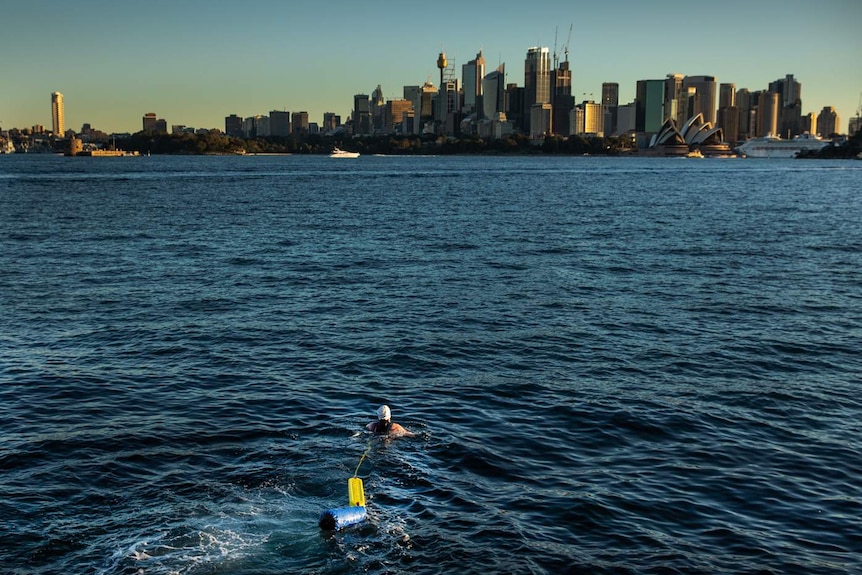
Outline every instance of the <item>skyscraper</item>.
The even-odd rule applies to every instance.
[[[824,138],[830,138],[834,134],[838,134],[840,130],[840,118],[834,107],[828,106],[824,106],[816,120],[817,134]]]
[[[604,82],[602,85],[602,99],[603,113],[604,117],[603,122],[604,131],[605,135],[618,135],[617,123],[619,100],[619,84],[612,82]]]
[[[548,47],[532,47],[528,49],[525,61],[525,80],[524,84],[525,92],[524,112],[525,128],[528,133],[532,132],[530,125],[531,111],[533,106],[540,106],[551,102],[550,71],[550,53]],[[537,109],[537,114],[541,115],[541,111]],[[554,126],[548,126],[550,132]]]
[[[664,101],[663,120],[672,119],[678,128],[682,127],[688,118],[689,107],[688,102],[688,92],[683,89],[683,82],[684,76],[681,74],[667,74],[665,82],[665,94]]]
[[[569,136],[572,132],[570,125],[570,113],[575,105],[575,100],[571,93],[571,72],[568,60],[559,63],[556,68],[552,71],[551,76],[553,116],[553,132],[558,135]]]
[[[470,61],[462,66],[463,107],[464,114],[480,112],[480,102],[483,92],[482,81],[485,75],[485,69],[486,63],[481,49],[475,59]]]
[[[732,142],[737,141],[739,130],[739,109],[736,105],[736,93],[735,84],[729,83],[721,83],[719,86],[719,106],[717,114],[717,125],[721,128],[725,140]]]
[[[785,78],[781,78],[769,84],[769,91],[779,94],[779,134],[783,137],[798,135],[802,133],[801,124],[802,113],[801,112],[802,105],[801,98],[801,83],[795,80],[793,74],[787,74]]]
[[[636,86],[636,115],[635,128],[638,133],[649,134],[656,133],[660,130],[665,118],[664,114],[665,92],[666,84],[665,80],[638,80]]]
[[[716,78],[712,76],[686,76],[683,80],[683,88],[695,88],[697,95],[695,106],[691,111],[690,116],[694,116],[698,114],[703,114],[704,123],[709,123],[715,126],[716,120]]]
[[[765,91],[760,93],[758,100],[757,111],[757,130],[756,135],[760,137],[777,135],[780,100],[779,94],[769,91]]]
[[[483,79],[483,114],[484,118],[494,120],[500,113],[505,114],[506,110],[505,105],[505,95],[506,91],[505,80],[505,64],[501,64],[497,69],[486,75]]]
[[[291,120],[290,113],[286,111],[271,110],[269,114],[269,134],[273,136],[286,137],[290,135],[291,131]]]
[[[358,94],[354,96],[353,125],[353,135],[371,134],[371,120],[369,96],[366,94]]]
[[[51,96],[52,110],[53,131],[56,136],[63,137],[65,130],[63,94],[59,92],[53,92]]]

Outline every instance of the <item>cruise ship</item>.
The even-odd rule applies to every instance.
[[[772,136],[753,138],[748,140],[736,148],[738,153],[747,157],[758,158],[794,158],[802,152],[817,152],[830,143],[807,133],[787,140]]]

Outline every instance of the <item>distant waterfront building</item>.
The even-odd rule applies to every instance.
[[[764,91],[759,94],[757,109],[757,124],[756,137],[774,136],[778,136],[778,119],[780,102],[779,95],[774,92]]]
[[[850,118],[848,125],[848,136],[852,137],[853,136],[862,129],[862,117],[858,116]]]
[[[225,134],[230,137],[243,137],[243,118],[235,114],[225,117]]]
[[[63,98],[63,94],[59,92],[53,92],[51,96],[52,121],[54,136],[63,137],[65,132],[64,105]]]
[[[665,80],[663,122],[668,119],[673,119],[677,126],[682,126],[688,117],[689,105],[688,90],[683,89],[683,82],[684,76],[681,74],[668,74]]]
[[[573,128],[572,134],[579,135],[602,137],[604,135],[603,122],[603,109],[602,105],[593,101],[584,101],[571,112],[572,116],[571,124]]]
[[[485,69],[486,63],[481,49],[475,58],[462,66],[463,105],[461,110],[465,115],[477,112],[480,112],[481,100],[483,93],[483,86],[482,81],[485,75]]]
[[[392,99],[387,102],[384,108],[384,129],[388,132],[393,132],[402,124],[405,114],[413,112],[413,104],[410,100],[404,99]]]
[[[802,117],[801,122],[801,128],[803,133],[813,134],[817,134],[817,113],[810,113]]]
[[[636,101],[617,107],[617,122],[616,129],[619,136],[635,133],[636,131],[637,105]]]
[[[372,125],[374,130],[382,130],[385,125],[385,101],[381,85],[379,85],[372,92],[370,103],[370,109],[372,120]]]
[[[505,64],[501,64],[497,69],[487,74],[482,80],[483,86],[483,111],[482,116],[487,119],[492,120],[500,113],[505,114],[506,110],[505,99],[506,92],[505,77]]]
[[[166,120],[158,118],[155,113],[147,113],[143,116],[142,123],[142,128],[144,132],[151,132],[159,134],[167,134],[168,132]]]
[[[269,116],[256,115],[254,116],[245,118],[243,122],[243,133],[244,137],[252,139],[260,137],[265,137],[270,135]]]
[[[824,138],[828,138],[835,134],[840,133],[840,118],[834,107],[828,106],[824,106],[820,113],[818,115],[816,123],[817,129],[817,134]]]
[[[602,102],[604,118],[604,130],[606,135],[618,135],[617,123],[619,100],[619,84],[612,82],[604,82],[602,85]]]
[[[421,122],[422,88],[417,85],[405,85],[403,88],[403,98],[411,102],[414,113],[410,119],[408,125],[402,125],[402,131],[405,134],[419,134],[421,130],[420,128]]]
[[[571,132],[570,113],[575,106],[575,100],[571,92],[571,72],[568,60],[559,63],[555,69],[551,71],[551,103],[553,107],[553,117],[552,121],[553,133],[561,135],[569,135]]]
[[[801,83],[795,80],[793,74],[788,74],[783,78],[777,79],[769,84],[769,91],[779,94],[779,107],[778,132],[783,137],[794,136],[802,133],[801,124],[802,110],[801,89]]]
[[[273,110],[269,112],[269,133],[271,136],[284,137],[290,136],[291,130],[291,120],[290,113],[286,111]]]
[[[548,47],[532,47],[528,49],[525,61],[524,96],[524,119],[522,127],[530,135],[542,133],[544,128],[548,128],[547,133],[552,133],[553,126],[537,126],[534,130],[531,124],[534,115],[533,106],[551,103],[550,67],[550,53]]]
[[[665,80],[638,80],[636,86],[636,122],[635,129],[640,134],[654,134],[660,130],[664,122],[665,89],[666,85]],[[644,147],[649,138],[642,141]]]
[[[713,76],[686,76],[683,80],[683,88],[695,88],[697,96],[695,105],[693,109],[687,111],[686,117],[692,117],[698,114],[702,114],[705,123],[709,123],[714,126],[716,122],[716,78]]]
[[[752,123],[752,118],[756,105],[756,100],[753,99],[752,95],[748,89],[742,88],[736,92],[736,105],[738,109],[738,130],[737,134],[730,134],[725,131],[725,135],[729,141],[743,141],[753,136]]]
[[[297,112],[293,112],[291,116],[291,129],[292,133],[297,135],[309,133],[309,116],[307,111],[299,111]]]
[[[321,127],[321,131],[324,133],[330,133],[335,131],[341,124],[341,117],[335,113],[331,112],[325,112],[323,118],[323,124]]]
[[[353,135],[367,135],[372,133],[369,96],[365,94],[354,95],[353,124]]]
[[[719,86],[719,106],[717,114],[717,126],[721,128],[725,139],[732,142],[737,141],[739,132],[739,109],[736,105],[736,91],[735,84],[731,83],[721,83]]]

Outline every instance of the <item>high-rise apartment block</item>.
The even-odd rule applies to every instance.
[[[63,99],[63,94],[59,92],[53,92],[51,96],[52,118],[53,131],[56,136],[63,137],[65,132],[64,104]]]

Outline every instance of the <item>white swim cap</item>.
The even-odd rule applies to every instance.
[[[379,420],[391,420],[391,415],[390,408],[386,405],[381,405],[377,411],[377,415]]]

